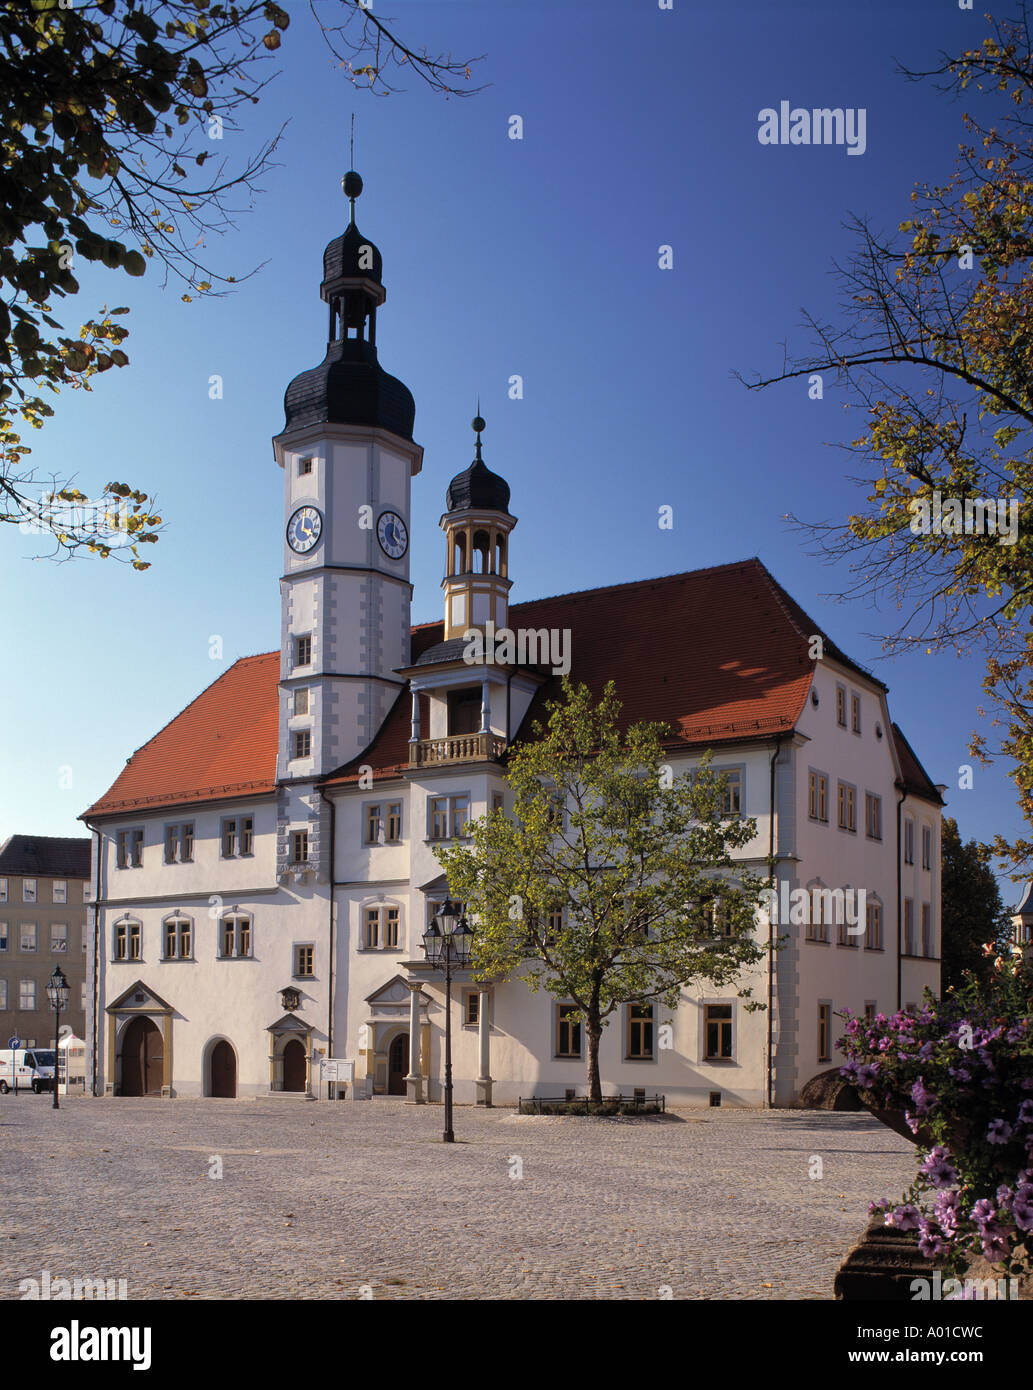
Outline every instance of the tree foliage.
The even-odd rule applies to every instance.
[[[472,844],[438,850],[453,895],[465,901],[475,922],[474,961],[479,979],[504,980],[515,975],[537,992],[542,986],[557,999],[573,1001],[586,1030],[590,1097],[602,1099],[597,1046],[608,1019],[626,1003],[658,1003],[674,1009],[688,984],[705,981],[715,988],[736,983],[740,997],[751,999],[742,974],[764,957],[753,930],[763,882],[733,858],[755,835],[755,821],[721,814],[722,782],[705,759],[696,776],[674,777],[665,760],[663,724],[637,724],[621,732],[620,705],[611,682],[597,705],[587,687],[564,681],[563,699],[548,705],[548,726],[510,752],[506,778],[514,797],[512,818],[497,811],[471,824]]]
[[[864,504],[843,523],[802,523],[827,559],[848,562],[852,579],[840,597],[860,597],[892,607],[901,615],[885,638],[889,649],[981,650],[987,662],[985,685],[995,723],[1005,731],[994,749],[981,734],[973,735],[972,751],[987,762],[1000,753],[1013,760],[1021,812],[1033,824],[1033,528],[1027,512],[1033,491],[1033,43],[1028,2],[1021,0],[1017,18],[995,23],[981,45],[944,59],[929,72],[905,72],[909,80],[928,80],[973,106],[963,114],[964,137],[953,171],[942,184],[918,183],[911,195],[913,212],[887,236],[855,218],[855,254],[837,273],[844,295],[834,323],[808,316],[816,350],[801,358],[787,357],[781,372],[747,382],[753,389],[818,373],[832,377],[850,406],[863,408],[866,427],[848,447],[857,461]],[[978,522],[982,498],[1016,505],[1018,524],[1010,540]],[[952,499],[973,508],[972,531],[922,524]],[[996,840],[994,848],[1018,870],[1033,858],[1033,842]]]
[[[41,492],[76,493],[69,482],[43,483],[28,465],[20,429],[38,429],[53,412],[52,397],[63,388],[89,390],[95,375],[128,364],[123,309],[101,309],[74,328],[61,322],[62,306],[80,292],[76,270],[84,261],[138,277],[153,263],[179,284],[184,302],[220,293],[252,271],[235,275],[206,264],[206,240],[233,228],[237,195],[250,203],[283,130],[239,163],[220,153],[224,132],[237,130],[240,111],[256,103],[275,72],[274,55],[291,22],[287,10],[271,0],[230,4],[207,0],[5,0],[0,6],[0,99],[3,103],[0,168],[0,521],[36,523],[66,555],[84,547],[104,555],[122,551],[87,531],[68,530],[66,509],[43,506]],[[468,63],[412,49],[358,0],[308,7],[338,65],[353,84],[384,96],[395,89],[396,72],[409,71],[445,95],[468,95]],[[135,497],[137,525],[128,552],[143,569],[136,544],[155,541],[160,520],[147,493],[118,482],[105,489],[104,498]]]
[[[941,932],[942,940],[942,988],[960,987],[966,972],[989,986],[993,975],[993,959],[1007,950],[1011,929],[1010,919],[993,873],[989,849],[974,840],[962,842],[955,819],[945,816],[942,828]]]

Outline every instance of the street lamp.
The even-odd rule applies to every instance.
[[[58,965],[45,988],[50,1005],[54,1009],[56,1017],[55,1026],[55,1061],[52,1109],[59,1109],[58,1091],[59,1071],[60,1018],[62,1011],[67,1011],[69,996],[69,983]]]
[[[444,969],[446,989],[445,1042],[445,1125],[442,1142],[454,1142],[451,1037],[451,984],[453,967],[463,968],[469,963],[473,934],[462,913],[462,904],[446,898],[423,937],[424,950],[428,964]]]

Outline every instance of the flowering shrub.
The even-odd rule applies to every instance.
[[[872,1202],[870,1212],[884,1212],[885,1224],[901,1230],[917,1230],[920,1253],[938,1262],[947,1275],[958,1275],[979,1255],[994,1263],[1006,1261],[1009,1275],[1033,1272],[1033,970],[1016,959],[997,960],[992,987],[981,986],[972,978],[937,1001],[928,990],[918,1012],[901,1011],[889,1018],[880,1014],[872,1022],[847,1014],[846,1034],[836,1045],[848,1058],[840,1073],[855,1086],[870,1109],[901,1112],[919,1147],[920,1165],[914,1182],[899,1202]]]

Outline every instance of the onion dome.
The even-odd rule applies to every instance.
[[[481,457],[481,433],[486,427],[484,420],[478,414],[472,422],[472,427],[476,432],[476,457],[470,467],[452,479],[446,493],[446,512],[470,509],[485,509],[508,513],[510,498],[510,487],[504,479],[487,468]]]
[[[321,296],[329,306],[329,339],[324,362],[294,378],[284,395],[285,431],[326,423],[382,428],[411,441],[415,419],[415,402],[407,387],[379,366],[376,344],[376,313],[387,297],[382,282],[382,256],[374,244],[362,236],[355,223],[355,201],[363,189],[360,176],[351,170],[341,182],[350,203],[350,222],[345,232],[329,244],[324,252]]]

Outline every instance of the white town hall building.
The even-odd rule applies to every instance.
[[[354,1064],[354,1094],[442,1098],[444,983],[424,962],[421,936],[448,889],[433,851],[506,798],[504,754],[559,692],[550,658],[472,665],[463,659],[465,631],[486,626],[570,635],[570,677],[600,691],[612,675],[628,721],[662,719],[674,730],[668,754],[676,773],[690,769],[709,748],[728,779],[729,809],[756,818],[757,835],[743,857],[780,890],[864,890],[861,923],[759,922],[759,939],[785,938],[748,980],[767,1010],[747,1013],[734,988],[688,987],[677,1011],[629,1005],[604,1031],[599,1057],[605,1092],[663,1092],[671,1105],[789,1105],[810,1077],[835,1063],[840,1010],[890,1012],[939,986],[941,796],[889,715],[886,686],[840,652],[756,559],[511,605],[510,487],[482,463],[479,419],[475,462],[449,484],[444,511],[444,622],[410,626],[409,537],[437,499],[411,504],[423,450],[413,440],[414,398],[378,364],[375,320],[385,297],[380,253],[355,227],[358,175],[347,175],[351,224],[325,251],[321,292],[329,313],[329,344],[322,365],[293,379],[285,394],[286,426],[272,443],[285,482],[281,649],[239,660],[129,759],[110,789],[82,817],[94,834],[86,1022],[95,1094],[184,1096],[336,1093],[320,1081],[322,1062],[342,1058]],[[519,982],[481,983],[462,973],[452,999],[456,1101],[511,1104],[519,1097],[585,1090],[584,1032],[562,1003]]]

